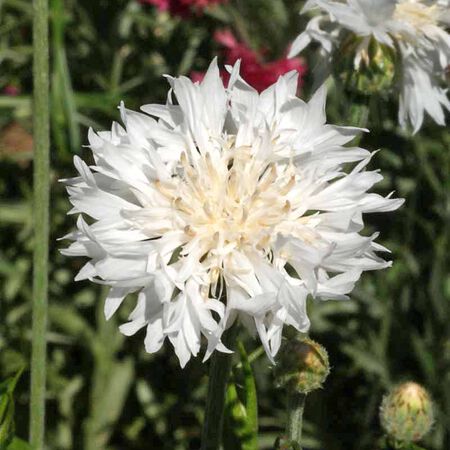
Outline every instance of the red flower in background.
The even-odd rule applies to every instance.
[[[5,86],[2,93],[5,95],[10,96],[16,96],[20,94],[20,88],[14,85],[8,85],[6,86]]]
[[[141,3],[145,3],[154,5],[161,11],[168,11],[172,15],[177,15],[183,17],[188,17],[193,11],[200,12],[207,7],[211,5],[222,3],[226,2],[228,0],[140,0]]]
[[[224,54],[225,64],[233,65],[239,58],[241,61],[240,72],[242,77],[259,92],[264,90],[275,82],[276,82],[280,75],[295,69],[299,74],[299,88],[302,83],[302,77],[305,73],[307,69],[305,62],[300,58],[295,58],[289,59],[285,57],[269,62],[263,60],[263,51],[258,52],[248,47],[245,43],[239,42],[229,29],[222,31],[217,31],[214,36],[215,41],[224,46]],[[200,81],[204,74],[200,72],[191,72],[191,78],[195,81]],[[226,84],[229,78],[229,74],[223,70],[222,76]]]

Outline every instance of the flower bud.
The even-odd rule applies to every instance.
[[[393,85],[396,72],[396,60],[395,51],[388,46],[381,44],[374,39],[371,39],[367,46],[361,48],[361,42],[359,38],[354,37],[353,39],[347,39],[339,50],[335,73],[349,88],[363,95],[370,95],[377,92],[384,91]]]
[[[432,402],[428,393],[422,386],[413,382],[407,382],[397,386],[386,396],[383,399],[380,411],[380,416],[381,424],[387,435],[399,441],[412,442],[418,441],[429,432],[433,423],[433,409]]]
[[[329,364],[328,355],[325,349],[319,344],[308,338],[289,340],[285,341],[279,352],[278,361],[274,371],[276,385],[296,392],[306,394],[314,390],[321,388],[329,373]]]

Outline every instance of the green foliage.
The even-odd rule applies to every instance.
[[[15,432],[15,408],[13,395],[18,381],[23,371],[23,368],[17,372],[15,376],[7,379],[0,384],[0,450],[6,450],[10,449],[16,439],[14,438]]]
[[[205,69],[212,56],[221,52],[211,38],[215,29],[230,27],[256,48],[269,48],[269,55],[280,56],[304,24],[298,15],[302,2],[291,0],[230,0],[229,4],[184,21],[133,0],[99,1],[52,0],[51,5],[52,79],[52,171],[50,281],[50,326],[48,336],[47,442],[49,450],[84,449],[135,450],[149,448],[180,450],[198,449],[206,389],[206,371],[200,360],[193,361],[181,372],[169,346],[153,357],[144,352],[141,334],[124,340],[117,328],[131,310],[132,298],[120,310],[119,317],[106,324],[102,313],[104,292],[87,282],[73,283],[73,277],[84,262],[63,257],[58,250],[66,244],[55,241],[75,225],[72,217],[65,216],[70,207],[58,179],[73,176],[72,159],[75,153],[90,158],[80,144],[86,144],[87,126],[105,130],[112,120],[118,120],[117,104],[123,99],[127,107],[137,109],[141,104],[164,101],[167,85],[161,74],[176,74]],[[442,450],[450,447],[450,263],[450,132],[429,123],[414,138],[396,128],[396,105],[387,98],[356,96],[331,83],[327,111],[331,123],[368,125],[372,132],[361,139],[360,146],[383,150],[374,157],[385,178],[380,188],[386,193],[394,190],[407,201],[398,213],[368,218],[373,228],[381,231],[381,241],[393,250],[394,267],[379,273],[365,274],[349,302],[310,302],[311,335],[328,350],[332,371],[323,390],[309,394],[302,442],[306,449],[349,450],[372,450],[382,434],[378,421],[378,407],[387,389],[404,380],[418,381],[429,390],[435,402],[436,422],[429,436],[420,445],[429,450]],[[30,361],[32,219],[31,152],[26,145],[31,127],[31,9],[27,0],[4,0],[0,2],[0,91],[9,83],[21,88],[19,97],[0,95],[0,380],[11,376]],[[251,368],[244,353],[228,393],[230,417],[235,424],[230,435],[241,436],[248,432],[254,444],[257,425],[259,449],[271,449],[284,424],[284,400],[274,386],[268,360],[252,338],[242,334]],[[29,373],[25,374],[15,390],[16,434],[25,440],[28,432]],[[22,126],[17,146],[4,148],[5,127],[13,123]],[[256,420],[253,378],[258,390],[258,426]],[[16,438],[9,447],[24,450],[28,445]],[[313,89],[312,79],[308,79],[303,93],[306,98]],[[306,55],[309,67],[316,65],[312,55]]]
[[[250,361],[243,344],[239,341],[238,346],[238,350],[240,357],[240,363],[237,367],[233,368],[233,376],[229,383],[226,394],[224,435],[223,438],[225,450],[258,450],[258,416],[257,393],[255,381]]]
[[[21,439],[15,437],[7,448],[7,450],[32,450],[31,446],[26,442]]]
[[[381,450],[427,450],[422,447],[414,443],[410,442],[405,442],[396,440],[391,438],[386,437],[380,440],[380,444],[378,448]]]

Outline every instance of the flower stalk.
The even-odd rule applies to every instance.
[[[290,390],[288,394],[287,403],[287,416],[288,414],[286,429],[286,434],[290,441],[299,444],[301,447],[302,430],[303,418],[303,414],[305,406],[306,394],[297,392],[294,390]]]
[[[282,344],[278,357],[277,365],[274,367],[275,383],[278,387],[286,389],[287,399],[287,413],[286,436],[279,439],[276,445],[280,449],[286,448],[301,449],[303,416],[307,394],[322,387],[329,373],[329,364],[328,355],[324,347],[307,337],[298,337],[291,339],[286,339]]]
[[[223,424],[225,401],[225,397],[227,385],[230,375],[232,365],[233,353],[224,353],[216,351],[212,354],[209,372],[209,379],[204,421],[201,442],[201,450],[219,450],[222,438]],[[231,350],[234,346],[238,332],[238,328],[235,324],[224,336],[222,342]]]
[[[48,0],[33,0],[33,113],[34,159],[34,245],[32,315],[33,319],[32,330],[31,386],[30,421],[30,439],[32,448],[36,450],[44,449],[45,412],[46,354],[47,306],[48,282],[49,208],[49,58],[48,31]]]

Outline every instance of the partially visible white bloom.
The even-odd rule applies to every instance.
[[[317,41],[328,55],[333,65],[333,52],[347,37],[349,32],[362,39],[354,56],[355,69],[358,69],[362,60],[366,60],[370,40],[374,39],[380,44],[395,48],[399,55],[401,61],[398,68],[400,73],[400,98],[399,121],[402,126],[411,123],[415,132],[419,131],[426,111],[440,125],[445,125],[445,110],[450,110],[450,104],[447,98],[447,90],[439,86],[450,62],[450,37],[446,29],[450,23],[450,17],[448,0],[344,0],[340,1],[324,0],[308,0],[302,13],[318,7],[321,14],[311,19],[304,32],[299,35],[292,45],[289,56],[293,57],[304,49],[312,40]],[[417,98],[419,92],[421,99]]]
[[[150,353],[158,351],[167,337],[172,344],[182,366],[199,353],[203,336],[207,343],[206,358],[215,350],[228,351],[221,343],[221,334],[238,318],[252,332],[257,332],[271,360],[279,350],[283,325],[288,324],[305,333],[310,325],[306,312],[307,295],[320,299],[345,299],[364,270],[381,269],[392,265],[375,254],[386,249],[375,242],[377,235],[361,236],[364,213],[392,211],[398,208],[403,201],[366,192],[383,177],[378,172],[365,170],[372,155],[360,147],[343,147],[363,130],[325,124],[325,88],[319,89],[308,104],[296,97],[297,73],[291,72],[279,78],[278,82],[260,94],[240,77],[238,63],[233,67],[228,88],[224,89],[215,60],[201,83],[195,83],[184,77],[168,78],[171,88],[166,105],[147,105],[142,107],[144,114],[120,108],[124,127],[114,123],[110,132],[88,133],[95,164],[89,166],[76,156],[74,162],[80,176],[65,181],[73,208],[70,213],[79,214],[77,230],[66,237],[74,241],[63,253],[72,256],[84,256],[90,259],[77,275],[76,280],[88,279],[111,287],[105,306],[106,318],[111,317],[129,293],[137,293],[137,304],[128,321],[119,328],[126,336],[146,327],[145,348]],[[358,163],[348,174],[343,169],[350,163]],[[81,214],[91,217],[87,223]]]
[[[413,53],[403,58],[403,80],[401,88],[399,117],[401,126],[405,127],[408,119],[410,123],[416,124],[415,132],[419,130],[420,124],[423,122],[425,110],[439,125],[445,125],[445,109],[450,110],[450,102],[444,90],[440,88],[436,79],[429,76],[429,67],[427,67],[427,61],[419,60]]]

